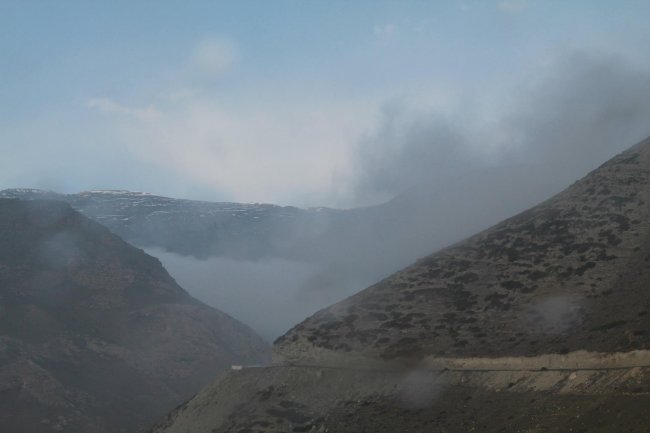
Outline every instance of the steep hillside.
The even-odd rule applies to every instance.
[[[433,355],[456,356],[518,356],[580,349],[606,352],[646,348],[650,340],[650,298],[647,291],[650,278],[650,143],[646,141],[611,160],[557,196],[469,239],[423,259],[362,292],[311,317],[281,338],[275,348],[279,356],[300,359],[313,348],[356,353],[385,359]]]
[[[650,138],[614,158],[550,200],[470,238],[423,259],[362,292],[315,314],[275,342],[273,367],[251,368],[226,374],[152,428],[152,432],[180,433],[271,432],[365,432],[380,433],[439,431],[450,432],[645,432],[650,421],[646,408],[650,401],[650,317],[649,271],[650,249]]]
[[[234,363],[264,362],[268,355],[266,344],[246,327],[228,316],[193,299],[168,275],[158,260],[129,245],[100,225],[84,217],[62,202],[0,199],[0,424],[2,432],[128,432],[146,424],[192,395],[218,372]]]

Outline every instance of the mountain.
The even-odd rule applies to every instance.
[[[19,188],[0,190],[0,198],[43,199],[66,201],[76,210],[100,223],[132,244],[144,248],[158,248],[173,253],[197,258],[222,257],[243,260],[258,260],[268,258],[281,258],[322,264],[339,269],[347,263],[353,263],[344,270],[350,272],[362,267],[374,274],[400,263],[407,264],[412,258],[425,253],[431,244],[444,244],[460,238],[466,232],[483,226],[486,220],[495,220],[520,206],[506,203],[499,203],[498,209],[487,212],[489,206],[481,201],[488,194],[481,188],[482,184],[499,187],[510,182],[511,171],[505,175],[501,172],[482,172],[479,182],[472,178],[472,189],[461,179],[442,188],[425,187],[408,191],[383,204],[351,209],[334,209],[323,207],[304,209],[296,207],[254,203],[211,202],[171,198],[147,193],[115,190],[86,191],[74,194],[61,194],[47,190]],[[457,190],[474,190],[472,197],[458,198]],[[475,205],[479,203],[487,215],[476,215]],[[526,202],[520,193],[510,201]],[[380,252],[376,249],[391,245],[390,251]],[[443,226],[443,230],[432,232],[432,226]],[[528,191],[527,195],[539,196],[539,192]],[[340,260],[341,250],[345,251],[345,260]],[[532,173],[531,168],[526,168],[527,173]]]
[[[0,197],[27,199],[53,199],[65,201],[84,215],[99,222],[124,239],[158,257],[181,285],[203,301],[231,313],[270,340],[276,338],[292,326],[325,306],[341,299],[405,266],[435,248],[451,243],[512,213],[542,194],[532,189],[526,189],[526,194],[516,193],[498,203],[488,203],[485,189],[489,186],[504,191],[512,173],[502,171],[481,173],[480,180],[465,178],[446,184],[444,188],[423,188],[409,191],[384,204],[362,208],[339,210],[325,208],[305,209],[262,204],[220,203],[176,199],[128,191],[91,191],[68,195],[33,189],[12,189],[0,191]],[[242,296],[260,301],[243,303]]]
[[[325,208],[319,208],[307,210],[288,206],[284,207],[278,205],[198,201],[172,198],[137,192],[108,190],[88,191],[75,194],[60,194],[45,190],[19,188],[0,191],[0,197],[27,199],[54,199],[68,202],[72,207],[86,216],[99,222],[132,244],[142,247],[156,247],[179,254],[202,258],[214,256],[253,260],[268,256],[295,257],[300,253],[293,252],[289,243],[300,226],[324,220],[337,211]]]
[[[0,425],[3,432],[13,433],[68,432],[99,433],[130,432],[149,423],[192,395],[219,372],[233,364],[266,362],[268,355],[267,345],[248,328],[230,317],[194,299],[175,282],[156,259],[131,246],[102,226],[75,211],[67,204],[57,201],[0,199]]]
[[[151,432],[338,432],[370,432],[377,433],[438,431],[451,432],[646,432],[650,419],[647,408],[650,403],[650,295],[648,288],[650,277],[650,138],[607,162],[553,198],[465,240],[426,257],[357,294],[312,316],[275,341],[273,366],[229,372],[152,428]]]
[[[386,359],[404,356],[448,355],[453,356],[537,355],[542,352],[560,352],[567,348],[609,352],[644,348],[650,341],[650,336],[645,330],[650,328],[650,298],[646,298],[650,273],[645,265],[650,259],[650,235],[646,222],[650,217],[650,179],[644,143],[608,162],[554,198],[497,225],[469,239],[426,258],[361,293],[317,314],[288,333],[276,348],[291,359],[291,352],[314,347],[352,352]]]
[[[325,208],[303,209],[265,204],[250,204],[185,200],[127,191],[89,191],[76,194],[59,194],[47,191],[21,188],[0,191],[0,197],[25,199],[54,199],[68,202],[74,209],[105,226],[128,242],[159,258],[165,267],[181,285],[202,301],[225,311],[253,327],[261,335],[270,340],[277,338],[294,324],[327,305],[351,294],[356,287],[367,285],[386,274],[386,269],[394,270],[411,260],[410,254],[400,260],[398,265],[386,263],[394,260],[394,247],[388,257],[377,248],[377,233],[386,232],[383,213],[371,213],[367,209],[339,210]],[[403,247],[397,255],[402,256]]]

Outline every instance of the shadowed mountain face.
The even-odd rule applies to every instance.
[[[154,432],[177,433],[274,432],[358,432],[393,433],[397,431],[498,432],[647,432],[650,397],[650,295],[647,288],[650,281],[650,138],[614,158],[550,200],[459,243],[427,257],[358,294],[315,314],[275,342],[273,367],[229,372],[150,430]]]
[[[268,354],[266,344],[250,330],[230,317],[193,299],[168,275],[158,260],[129,245],[100,225],[82,216],[65,203],[39,200],[27,201],[0,199],[0,427],[6,432],[128,432],[147,424],[196,392],[203,384],[232,363],[266,362]]]

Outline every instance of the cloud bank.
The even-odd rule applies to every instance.
[[[507,105],[484,107],[484,112],[477,116],[472,108],[465,106],[458,112],[443,112],[414,109],[398,101],[384,106],[379,127],[362,139],[354,156],[354,166],[357,172],[356,192],[361,202],[364,198],[386,199],[416,188],[443,189],[448,185],[460,182],[477,184],[485,176],[512,171],[512,190],[524,188],[542,188],[544,194],[549,194],[578,178],[610,157],[650,135],[650,70],[619,56],[589,52],[572,52],[558,58],[517,86]],[[495,197],[508,193],[495,188],[492,193]],[[482,102],[477,98],[473,105],[480,106]]]
[[[347,222],[338,226],[305,227],[286,242],[302,246],[312,244],[314,251],[302,261],[276,258],[248,261],[217,258],[201,261],[158,251],[152,252],[193,295],[249,324],[268,339],[272,339],[320,308],[353,294],[417,259],[464,238],[551,196],[619,152],[646,137],[650,132],[650,74],[648,69],[615,56],[578,52],[561,57],[530,77],[506,106],[486,117],[466,109],[455,113],[413,108],[402,101],[393,101],[384,107],[377,126],[365,135],[354,149],[350,193],[358,203],[393,199],[382,205],[354,211]],[[567,314],[565,302],[552,300],[536,309],[553,330]],[[302,170],[310,166],[305,160]]]

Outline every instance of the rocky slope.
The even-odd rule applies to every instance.
[[[650,342],[650,298],[646,292],[650,279],[650,180],[650,142],[646,141],[611,160],[557,196],[458,244],[423,259],[374,286],[315,315],[286,334],[276,345],[278,356],[303,358],[313,348],[356,353],[385,359],[432,355],[459,356],[531,355],[579,349],[608,352],[645,348]]]
[[[218,372],[234,363],[254,363],[267,361],[268,349],[264,342],[245,326],[226,315],[193,299],[167,274],[158,260],[129,245],[100,225],[82,216],[67,204],[53,201],[0,199],[0,424],[2,432],[130,432],[152,421],[192,395]]]
[[[315,314],[274,343],[275,367],[227,373],[151,430],[155,432],[312,432],[512,432],[646,432],[649,419],[645,408],[650,402],[650,316],[650,296],[647,289],[650,278],[650,138],[609,161],[555,197],[466,240],[427,257],[358,294]]]

